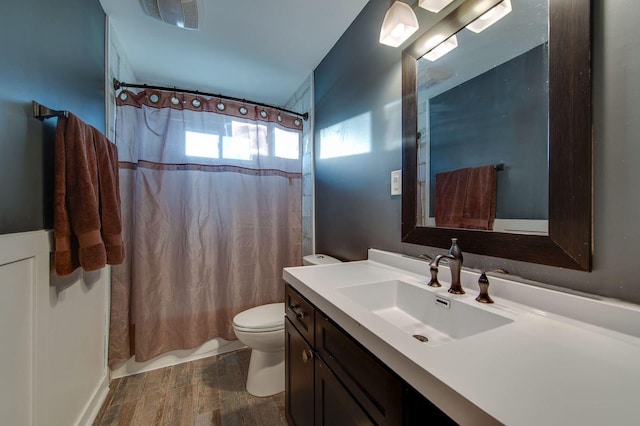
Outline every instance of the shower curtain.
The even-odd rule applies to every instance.
[[[116,142],[119,152],[124,243],[127,256],[125,264],[112,268],[112,281],[109,365],[134,357],[138,361],[144,361],[169,350],[193,348],[213,338],[235,339],[232,324],[232,316],[250,307],[283,300],[282,268],[301,264],[301,119],[274,109],[251,106],[242,103],[185,94],[147,90],[136,93],[124,90],[117,97]]]

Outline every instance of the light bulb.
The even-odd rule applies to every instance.
[[[480,20],[487,20],[491,18],[494,14],[496,10],[494,7],[479,17]]]
[[[435,61],[441,57],[445,55],[454,49],[457,48],[458,44],[456,35],[454,35],[449,38],[441,43],[426,54],[425,53],[424,58],[430,61]]]
[[[399,38],[400,37],[404,34],[406,26],[402,23],[398,23],[395,27],[391,32],[390,35],[395,38]]]
[[[474,32],[479,33],[481,32],[499,20],[512,11],[511,0],[503,0],[502,2],[487,11],[478,18],[471,23],[466,26],[466,28]]]
[[[379,43],[394,47],[397,47],[409,38],[419,27],[416,15],[411,7],[406,3],[399,1],[395,1],[387,11],[384,18],[380,34]]]

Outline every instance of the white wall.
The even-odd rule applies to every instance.
[[[313,164],[313,127],[314,119],[313,108],[314,104],[313,91],[313,74],[310,74],[287,103],[284,108],[297,112],[302,113],[308,112],[310,117],[308,120],[303,122],[302,162],[302,234],[302,254],[303,256],[315,253],[314,236],[314,231],[315,227],[314,220]]]
[[[106,363],[107,303],[109,275],[108,268],[88,274],[79,269],[67,277],[57,277],[50,267],[50,253],[53,247],[49,231],[41,231],[0,235],[0,358],[0,423],[10,425],[60,425],[91,424],[108,390],[108,371]]]
[[[113,80],[114,78],[121,82],[130,83],[137,83],[137,79],[128,59],[120,42],[107,17],[106,30],[107,28],[106,41],[106,76],[105,80],[106,88],[105,92],[106,96],[105,100],[106,106],[106,135],[111,141],[115,142],[115,113],[116,105],[115,101],[116,91],[113,86]]]

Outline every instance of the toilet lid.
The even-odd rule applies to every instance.
[[[284,303],[273,303],[259,306],[246,310],[236,315],[233,320],[233,323],[235,327],[247,330],[251,330],[270,331],[280,329],[284,327]]]

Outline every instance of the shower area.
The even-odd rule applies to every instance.
[[[112,268],[108,362],[112,369],[112,377],[120,377],[241,348],[233,332],[232,321],[235,314],[251,307],[283,300],[282,267],[301,265],[302,256],[313,253],[311,124],[293,111],[310,111],[312,82],[309,77],[284,110],[233,98],[129,85],[115,85],[112,94],[116,102],[112,109],[115,133],[111,136],[118,147],[123,229],[126,257],[124,264]]]

